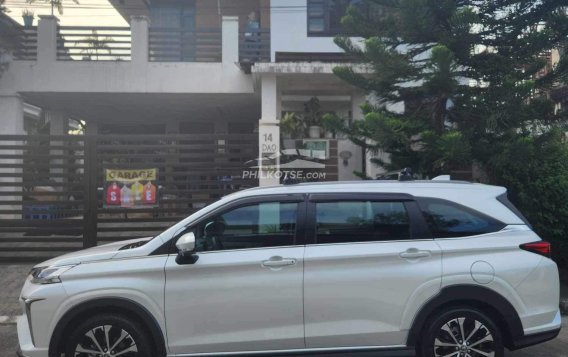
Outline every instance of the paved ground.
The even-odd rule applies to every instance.
[[[0,264],[0,316],[13,316],[21,314],[18,302],[19,295],[24,281],[33,265],[34,264],[12,265],[8,265]],[[0,356],[4,357],[1,353]]]
[[[32,265],[8,265],[0,264],[0,316],[14,316],[20,314],[20,309],[18,303],[19,293],[23,282]],[[514,352],[508,352],[505,357],[568,357],[568,317],[563,317],[563,323],[564,327],[558,338],[545,344]],[[15,351],[17,344],[16,326],[12,324],[3,324],[0,317],[0,357],[15,357]],[[564,289],[568,290],[565,285]],[[562,296],[568,296],[567,294]]]

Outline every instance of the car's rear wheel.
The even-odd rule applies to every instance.
[[[453,308],[430,319],[422,336],[419,351],[422,357],[504,357],[504,348],[501,334],[496,324],[486,315],[480,310],[468,308]]]
[[[65,357],[153,357],[152,345],[145,329],[138,322],[123,316],[107,314],[102,314],[88,319],[81,323],[75,328],[69,338],[65,348]]]

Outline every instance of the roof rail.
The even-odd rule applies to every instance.
[[[449,175],[441,175],[439,176],[438,176],[432,179],[432,181],[451,181],[451,176]]]

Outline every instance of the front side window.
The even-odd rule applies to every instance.
[[[378,241],[407,240],[411,237],[410,221],[405,206],[403,202],[343,201],[327,202],[316,203],[316,224],[317,244],[323,244]]]
[[[298,203],[269,202],[248,205],[229,210],[204,221],[195,228],[197,252],[209,251],[263,248],[269,247],[290,246],[295,244]]]
[[[431,198],[420,198],[418,201],[424,216],[432,233],[435,238],[441,238],[460,237],[477,235],[490,233],[498,231],[504,228],[506,225],[499,221],[474,210],[468,208],[449,201]]]

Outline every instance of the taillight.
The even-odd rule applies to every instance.
[[[537,242],[527,243],[520,246],[521,249],[537,254],[542,255],[546,257],[551,257],[551,245],[549,242],[543,241],[539,241]]]

